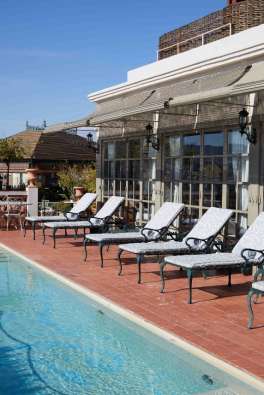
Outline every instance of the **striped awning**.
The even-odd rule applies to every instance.
[[[129,116],[161,110],[167,106],[199,103],[202,101],[207,101],[213,98],[228,96],[233,92],[234,96],[240,94],[247,84],[250,89],[255,87],[250,86],[250,81],[259,78],[258,72],[261,67],[259,65],[255,71],[255,66],[242,64],[226,68],[213,73],[207,74],[187,80],[177,80],[177,82],[170,82],[147,89],[121,95],[115,98],[110,99],[97,103],[96,112],[90,115],[89,124],[93,126],[99,125],[111,121],[120,120],[124,120]]]

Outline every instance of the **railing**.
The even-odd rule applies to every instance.
[[[232,25],[231,23],[227,23],[216,28],[210,30],[204,33],[194,36],[190,38],[177,43],[171,45],[164,48],[159,49],[157,52],[157,59],[159,59],[159,55],[160,53],[176,47],[177,49],[177,53],[178,55],[181,51],[180,50],[181,45],[190,41],[192,41],[196,40],[200,38],[201,40],[201,45],[205,45],[206,44],[205,39],[206,36],[210,34],[219,30],[224,30],[227,26],[229,31],[229,36],[232,35]]]

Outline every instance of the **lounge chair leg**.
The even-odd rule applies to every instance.
[[[33,238],[34,241],[36,239],[35,235],[36,236],[35,232],[36,226],[35,220],[32,224]]]
[[[188,304],[192,304],[192,280],[193,276],[192,274],[192,270],[187,270],[188,283],[189,289]]]
[[[164,269],[166,265],[166,262],[164,261],[163,260],[160,264],[160,274],[161,284],[160,293],[164,293],[165,284],[164,275]]]
[[[232,285],[231,279],[232,273],[231,269],[228,269],[228,287],[231,287]]]
[[[142,254],[138,254],[136,258],[137,262],[138,270],[138,284],[142,283],[141,282],[141,264],[143,260],[143,256]]]
[[[120,276],[122,272],[122,267],[121,256],[123,252],[123,250],[119,249],[118,255],[118,259],[120,268],[118,274]]]
[[[87,258],[87,248],[88,240],[86,239],[85,238],[83,242],[84,250],[84,262],[86,262]]]
[[[42,244],[44,245],[46,240],[46,236],[45,231],[46,227],[45,229],[44,223],[42,227],[43,240]]]
[[[74,238],[76,241],[78,233],[78,229],[74,229]],[[66,229],[65,228],[65,230],[66,230]]]
[[[251,289],[248,294],[247,298],[248,312],[248,329],[252,329],[253,326],[254,316],[252,304],[253,304],[253,298],[255,294],[254,290],[252,289]]]
[[[104,264],[103,259],[103,251],[104,243],[102,242],[100,244],[99,242],[100,255],[101,263],[101,267],[102,269]]]
[[[23,230],[24,230],[23,236],[26,237],[26,231],[27,229],[26,228],[27,220],[24,220],[23,226]]]
[[[58,229],[54,228],[53,229],[52,235],[53,237],[53,248],[56,248],[56,230]]]

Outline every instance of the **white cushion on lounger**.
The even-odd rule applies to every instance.
[[[108,200],[107,200],[101,208],[96,214],[96,218],[104,219],[108,217],[111,217],[113,214],[117,209],[123,202],[125,200],[124,197],[111,196]]]
[[[213,236],[218,234],[219,232],[229,219],[233,212],[232,210],[212,207],[207,210],[194,226],[191,231],[187,234],[183,240],[185,241],[190,238],[207,239]],[[205,243],[201,241],[200,244],[200,248],[205,247]],[[191,245],[191,244],[195,244],[195,240],[187,242]],[[197,248],[199,246],[196,244]]]
[[[61,215],[57,216],[35,216],[27,217],[24,219],[30,222],[42,222],[47,221],[45,222],[52,221],[65,221],[65,216]]]
[[[172,240],[168,241],[153,242],[141,243],[131,243],[127,244],[119,245],[119,249],[127,251],[136,254],[154,254],[152,255],[158,254],[163,252],[167,254],[168,253],[173,253],[176,251],[180,253],[185,251],[188,252],[189,250],[185,243]]]
[[[86,210],[95,200],[97,196],[95,193],[85,193],[75,204],[71,209],[70,212],[72,214],[78,214]]]
[[[246,261],[240,256],[232,253],[215,253],[211,254],[192,255],[174,256],[168,256],[164,258],[165,262],[176,266],[187,268],[203,268],[215,266],[220,266],[231,265],[242,264]]]
[[[264,292],[264,281],[256,281],[258,282],[254,282],[252,285],[252,288],[260,291]]]
[[[50,222],[44,223],[44,226],[48,228],[70,228],[79,228],[90,227],[90,222],[88,221],[66,221],[62,222]]]
[[[240,239],[233,249],[232,252],[237,254],[240,255],[243,249],[247,249],[247,248],[255,250],[264,250],[264,212],[261,212],[255,220]]]
[[[185,206],[182,204],[169,202],[165,202],[159,209],[152,218],[144,227],[142,230],[143,231],[146,237],[153,239],[161,237],[159,232],[155,232],[157,229],[157,231],[161,229],[166,228],[173,222]],[[144,228],[146,228],[146,231],[144,232]]]
[[[110,233],[92,234],[88,234],[84,237],[88,240],[96,242],[103,242],[101,241],[109,242],[113,241],[114,242],[122,242],[123,240],[127,240],[128,242],[134,240],[142,241],[144,240],[144,236],[139,232],[118,232],[114,233]]]

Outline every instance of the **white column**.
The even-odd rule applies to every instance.
[[[27,207],[27,215],[30,216],[37,216],[38,214],[38,188],[36,187],[30,186],[32,187],[27,187],[27,203],[29,204]]]

